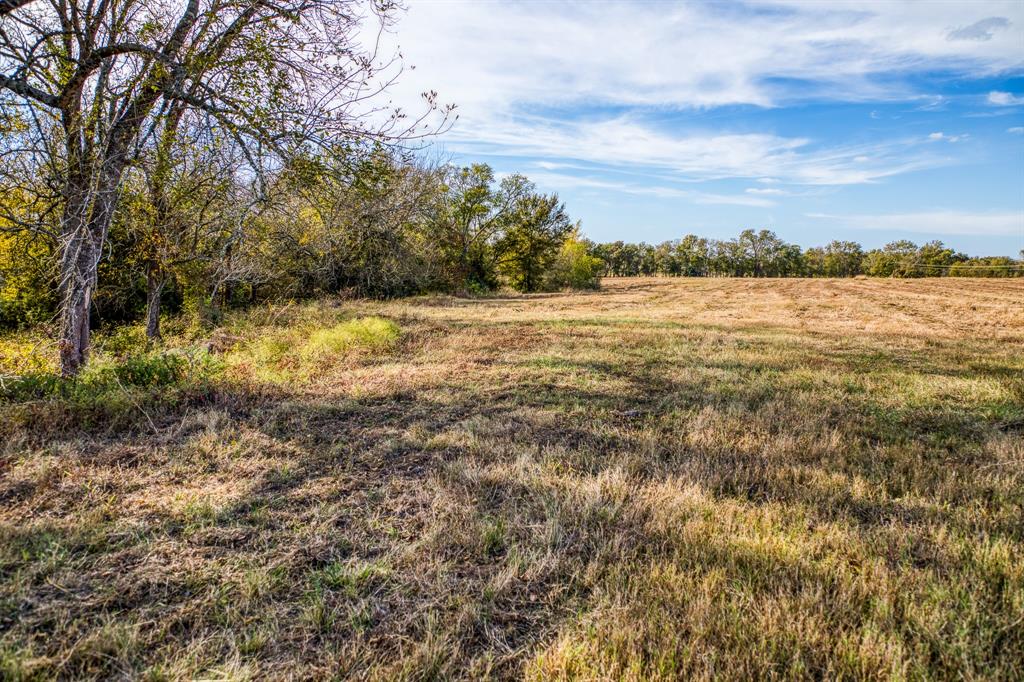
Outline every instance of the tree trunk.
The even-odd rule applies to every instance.
[[[80,231],[65,244],[65,254],[61,261],[60,279],[61,305],[60,327],[58,343],[61,373],[64,378],[76,376],[88,358],[90,343],[90,310],[97,277],[98,255],[89,235]]]
[[[89,332],[92,289],[88,286],[75,289],[72,293],[73,300],[66,302],[62,314],[60,340],[59,342],[61,373],[64,378],[75,377],[88,358],[90,338]]]
[[[65,192],[66,202],[62,219],[62,239],[60,265],[61,322],[58,341],[61,375],[66,378],[75,377],[88,359],[90,344],[90,314],[92,298],[96,290],[99,262],[117,201],[117,193],[124,165],[124,153],[112,157],[104,165],[96,188],[90,188],[82,179],[90,174],[75,175],[67,180]]]
[[[160,318],[162,298],[162,291],[166,281],[160,266],[151,261],[147,266],[147,297],[146,330],[147,338],[151,341],[156,341],[161,338],[160,329]]]

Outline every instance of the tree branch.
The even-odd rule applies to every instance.
[[[59,98],[44,91],[28,84],[24,78],[17,78],[0,75],[0,90],[6,88],[19,95],[30,98],[51,107],[57,107],[59,103]]]
[[[29,4],[32,0],[0,0],[0,17],[6,16],[15,10],[25,5]]]

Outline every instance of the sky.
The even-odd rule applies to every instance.
[[[421,92],[434,90],[440,101],[457,105],[458,121],[431,143],[430,154],[458,164],[488,162],[499,175],[523,172],[544,192],[557,192],[591,239],[659,242],[688,234],[729,238],[746,228],[769,228],[788,241],[808,247],[844,238],[873,249],[895,239],[940,240],[970,255],[1017,255],[1024,247],[1024,1],[873,2],[869,0],[816,2],[513,2],[408,0],[408,8],[382,41],[382,49],[400,51],[404,70],[387,94],[395,104],[415,113]]]

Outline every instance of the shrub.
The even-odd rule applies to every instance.
[[[587,243],[575,237],[570,237],[563,244],[548,274],[548,289],[598,289],[600,274],[603,264],[602,260],[590,254]]]
[[[206,379],[217,373],[221,367],[209,354],[200,351],[145,352],[116,361],[98,359],[75,379],[62,379],[55,371],[31,371],[20,375],[4,377],[0,384],[0,400],[15,402],[53,398],[77,400],[94,399],[111,392],[120,392],[129,388],[152,389],[187,384]]]
[[[117,327],[112,331],[99,337],[96,344],[98,349],[115,357],[127,357],[143,353],[147,350],[149,343],[144,326],[136,324],[134,325],[124,325]]]
[[[379,317],[364,317],[341,323],[332,327],[318,330],[312,333],[301,349],[302,358],[314,359],[343,354],[354,349],[376,350],[385,348],[393,344],[399,336],[399,328],[394,323]]]

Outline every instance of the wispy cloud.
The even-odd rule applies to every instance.
[[[736,194],[715,193],[669,185],[645,183],[631,183],[565,173],[536,173],[530,178],[542,186],[564,189],[584,189],[604,192],[656,197],[667,199],[684,199],[698,204],[747,206],[752,207],[767,207],[774,206],[775,202],[765,198]]]
[[[964,26],[951,31],[947,35],[947,39],[953,41],[961,40],[978,41],[988,41],[992,39],[997,31],[1009,27],[1011,23],[1006,17],[988,17],[967,26]]]
[[[412,105],[426,89],[459,106],[460,119],[442,144],[456,154],[510,156],[554,163],[584,163],[669,170],[688,180],[771,177],[790,183],[843,185],[869,183],[899,174],[950,163],[950,159],[907,140],[880,141],[872,145],[827,148],[812,135],[784,136],[771,131],[666,129],[656,120],[658,113],[729,106],[780,107],[799,100],[886,101],[905,99],[930,109],[947,105],[943,95],[917,92],[906,75],[938,69],[979,76],[1024,66],[1019,47],[1024,6],[1014,0],[974,3],[885,2],[866,5],[860,1],[755,0],[749,3],[489,3],[467,2],[413,3],[394,36],[408,62],[418,67],[403,74],[392,94],[397,102]],[[950,143],[962,138],[943,135]]]
[[[987,102],[993,105],[1000,106],[1013,106],[1024,105],[1024,96],[1017,96],[1011,93],[1002,91],[993,91],[988,94]]]
[[[1024,21],[1024,7],[1016,1],[957,3],[888,2],[867,4],[853,0],[818,2],[773,0],[743,4],[707,3],[490,3],[471,2],[413,3],[397,33],[404,55],[419,68],[402,80],[413,95],[432,88],[475,115],[477,107],[500,110],[514,104],[562,105],[576,103],[693,107],[745,104],[769,106],[807,97],[864,100],[919,96],[910,85],[891,76],[941,68],[976,75],[999,73],[1023,65],[1018,26]]]
[[[930,141],[946,141],[951,143],[955,143],[970,138],[969,134],[948,135],[941,131],[932,133],[928,137]]]
[[[822,147],[805,138],[753,133],[692,134],[667,130],[633,116],[621,116],[613,119],[584,120],[565,122],[538,117],[497,119],[472,130],[454,130],[445,143],[462,153],[548,159],[550,164],[579,161],[606,167],[645,167],[653,170],[674,172],[681,180],[711,180],[731,178],[745,178],[812,185],[841,185],[871,183],[890,176],[949,163],[949,158],[927,150],[929,139],[909,138],[862,145]]]
[[[835,221],[845,226],[860,229],[954,235],[983,236],[1024,236],[1024,212],[971,213],[952,210],[936,210],[938,211],[903,213],[842,215],[836,215],[820,213],[808,213],[808,217]]]

